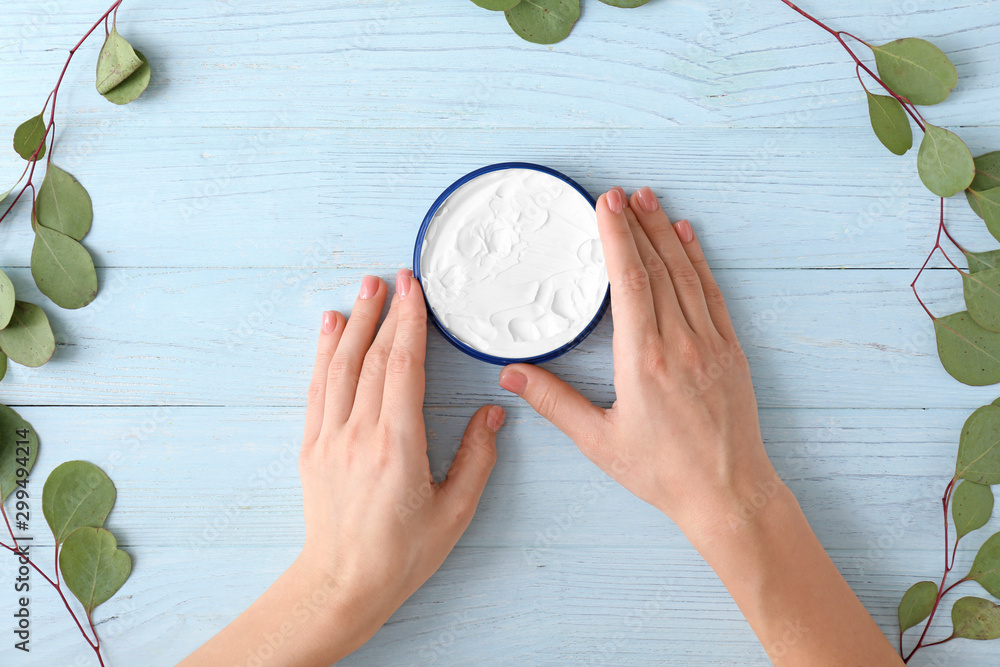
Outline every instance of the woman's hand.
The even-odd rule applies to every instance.
[[[738,342],[721,293],[708,268],[702,249],[687,219],[672,224],[649,187],[634,193],[630,201],[620,187],[601,196],[597,205],[598,222],[610,281],[615,330],[613,339],[615,403],[608,411],[597,407],[564,382],[544,369],[524,364],[509,365],[501,372],[500,386],[523,397],[535,409],[573,439],[585,455],[630,491],[668,514],[687,534],[721,529],[746,499],[762,489],[773,489],[775,474],[762,444],[755,399],[748,364]]]

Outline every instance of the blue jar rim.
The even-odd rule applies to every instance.
[[[424,237],[431,221],[439,208],[450,195],[461,186],[479,176],[496,171],[510,169],[529,169],[545,173],[557,178],[568,184],[584,197],[596,210],[596,200],[578,183],[568,176],[554,169],[533,163],[523,162],[504,162],[484,166],[466,174],[455,181],[442,192],[433,203],[424,217],[417,234],[413,257],[413,274],[423,288],[420,272],[420,261]],[[602,320],[610,304],[610,282],[603,300],[590,323],[571,341],[550,352],[530,357],[520,358],[507,358],[486,354],[470,346],[457,338],[439,320],[428,302],[426,305],[429,318],[440,333],[455,347],[469,356],[496,365],[506,365],[516,363],[528,363],[537,364],[555,359],[575,348],[589,336]]]

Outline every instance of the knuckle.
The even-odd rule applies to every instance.
[[[619,277],[618,286],[621,291],[631,294],[637,294],[649,289],[649,275],[646,269],[641,266],[633,266],[622,271]]]
[[[310,403],[320,403],[325,396],[325,390],[326,386],[324,381],[315,380],[309,384],[307,395],[307,401]]]
[[[666,277],[669,273],[664,263],[657,258],[651,258],[646,264],[646,270],[649,278],[654,280]]]
[[[663,374],[667,372],[667,361],[664,349],[659,343],[647,343],[642,350],[641,356],[643,367],[648,374],[655,376]]]
[[[352,374],[354,365],[350,358],[346,356],[336,355],[328,367],[328,376],[335,379],[347,377]]]
[[[362,371],[367,375],[376,374],[380,373],[383,368],[385,368],[389,357],[388,351],[380,346],[376,346],[369,349],[365,357]]]
[[[536,397],[535,402],[536,410],[543,416],[550,419],[557,413],[559,401],[557,394],[552,388],[547,386],[540,389]]]
[[[415,360],[414,355],[411,351],[401,348],[393,349],[388,359],[387,372],[396,376],[405,374],[414,366]]]
[[[704,366],[705,362],[704,354],[699,344],[691,335],[684,334],[678,336],[675,341],[675,345],[677,352],[682,360],[687,366],[695,368],[700,368]]]
[[[683,265],[673,270],[672,275],[672,279],[674,283],[681,287],[687,288],[691,288],[700,286],[700,279],[696,270],[691,265]]]

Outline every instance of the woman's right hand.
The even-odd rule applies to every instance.
[[[613,339],[615,402],[611,409],[600,409],[551,372],[528,364],[513,364],[501,371],[500,386],[518,395],[570,437],[588,458],[637,496],[666,512],[689,537],[721,530],[738,518],[748,499],[761,492],[772,495],[780,484],[764,450],[748,364],[737,339],[724,302],[688,220],[672,224],[648,186],[633,194],[630,202],[621,188],[614,188],[598,199],[597,216],[610,283],[614,331]]]

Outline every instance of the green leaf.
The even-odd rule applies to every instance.
[[[994,237],[1000,240],[1000,187],[979,191],[969,188],[965,192],[970,208],[985,221],[987,228]]]
[[[46,133],[46,126],[43,118],[40,114],[22,123],[15,131],[13,142],[14,149],[24,160],[31,160],[37,148],[39,153],[34,159],[40,159],[45,156],[46,148],[43,143]]]
[[[527,41],[540,44],[550,44],[558,42],[567,37],[580,14],[580,0],[522,0],[519,4],[505,12],[506,19],[514,32]]]
[[[946,371],[959,381],[969,385],[978,386],[994,384],[1000,381],[1000,334],[984,329],[973,320],[966,310],[943,317],[935,318],[934,323],[939,358]]]
[[[494,11],[506,11],[516,6],[521,0],[472,0],[473,3],[482,8]]]
[[[912,129],[905,111],[901,103],[893,97],[871,94],[866,89],[871,124],[876,135],[882,144],[896,155],[903,155],[912,147],[913,141]]]
[[[5,353],[0,352],[0,381],[5,377],[8,365],[8,359]]]
[[[979,484],[990,485],[1000,483],[1000,408],[995,405],[987,405],[979,408],[968,417],[962,429],[956,463],[955,479],[964,479]]]
[[[20,179],[6,191],[0,194],[0,202],[3,202],[14,190],[20,183],[23,178],[23,173]]]
[[[968,262],[970,272],[975,273],[986,270],[1000,268],[1000,250],[993,250],[976,253],[965,251],[963,252]]]
[[[47,362],[54,352],[55,346],[54,337],[46,315],[39,306],[25,301],[16,301],[13,315],[7,327],[0,331],[0,349],[12,360],[20,364],[31,367],[37,367]]]
[[[116,489],[112,481],[99,467],[84,461],[70,461],[62,464],[50,473],[43,487],[42,506],[44,516],[57,542],[62,542],[71,533],[81,527],[102,527],[116,500]]]
[[[151,69],[145,56],[139,50],[134,51],[141,61],[141,66],[132,74],[121,83],[103,95],[107,100],[119,105],[125,105],[137,99],[147,88],[151,77]]]
[[[1000,186],[1000,151],[996,151],[978,157],[974,159],[976,175],[972,183],[969,187],[973,190],[979,191],[992,189]]]
[[[37,458],[39,444],[37,435],[30,423],[24,420],[15,410],[0,404],[0,504],[17,488],[17,480],[26,480]],[[19,475],[18,470],[22,468],[28,472]]]
[[[953,637],[977,640],[990,640],[1000,638],[1000,607],[992,602],[981,598],[971,597],[965,597],[956,601],[952,609]]]
[[[990,486],[963,480],[957,487],[952,498],[952,514],[958,539],[986,525],[992,514],[994,503],[994,496]]]
[[[96,85],[98,92],[104,95],[122,83],[141,67],[142,61],[128,42],[117,31],[113,26],[100,52],[97,64]]]
[[[633,8],[642,6],[651,0],[600,0],[605,4],[621,8]]]
[[[963,141],[954,133],[939,127],[928,124],[918,154],[918,169],[921,180],[929,190],[940,197],[950,197],[967,188],[971,183],[975,175],[975,165],[970,151]]]
[[[7,274],[0,270],[0,329],[5,328],[9,323],[14,311],[15,299],[14,287]]]
[[[915,584],[906,591],[901,600],[898,607],[898,620],[901,633],[918,624],[928,617],[937,599],[938,587],[934,582],[923,581]]]
[[[957,84],[958,78],[956,69],[949,59],[938,47],[927,41],[915,38],[903,38],[878,47],[871,45],[880,77],[894,92],[904,97],[916,105],[933,105],[944,101]]]
[[[1000,269],[989,269],[973,273],[962,273],[965,302],[969,313],[973,320],[982,327],[991,331],[1000,332]]]
[[[79,242],[89,231],[93,217],[93,211],[91,199],[85,188],[71,174],[50,163],[45,178],[38,192],[36,203],[36,221],[46,228],[68,235]]]
[[[1000,533],[995,533],[980,547],[969,573],[964,579],[978,582],[982,587],[996,597],[1000,592]]]
[[[36,225],[35,230],[36,235],[31,257],[31,273],[39,290],[59,306],[69,309],[81,308],[92,302],[96,297],[98,288],[96,271],[91,257],[84,247],[71,237],[40,225]]]
[[[131,572],[131,560],[127,553],[117,548],[117,542],[113,534],[103,528],[83,527],[72,532],[66,537],[59,555],[59,566],[66,584],[84,607],[89,618],[95,608],[109,599],[125,584]]]

